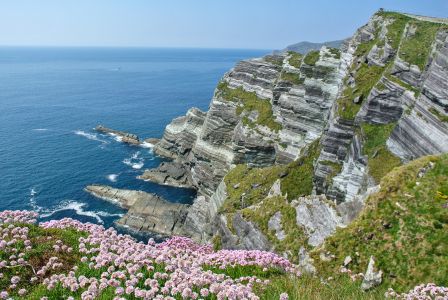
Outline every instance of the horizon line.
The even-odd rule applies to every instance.
[[[100,45],[8,45],[4,45],[0,44],[0,48],[125,48],[130,49],[128,48],[141,49],[193,49],[216,50],[248,50],[269,51],[277,50],[278,49],[270,48],[254,48],[232,47],[212,47],[190,46],[122,46]]]

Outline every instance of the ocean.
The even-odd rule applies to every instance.
[[[184,115],[190,107],[197,107],[203,110],[207,109],[217,82],[239,60],[261,56],[270,52],[260,50],[177,49],[149,48],[60,48],[0,47],[0,210],[13,209],[25,209],[39,212],[42,220],[70,217],[86,222],[98,223],[108,227],[125,212],[116,206],[91,196],[82,189],[89,184],[104,184],[119,188],[136,189],[157,194],[172,202],[191,203],[194,197],[194,191],[158,185],[136,179],[146,168],[156,167],[164,159],[154,155],[151,149],[124,144],[110,136],[97,133],[92,129],[98,124],[136,134],[142,138],[161,137],[165,126],[175,117]]]

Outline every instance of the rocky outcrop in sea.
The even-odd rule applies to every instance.
[[[111,129],[103,126],[103,125],[99,125],[95,127],[95,130],[99,132],[112,135],[117,137],[120,141],[133,145],[139,145],[142,143],[137,135],[130,133],[122,131]]]

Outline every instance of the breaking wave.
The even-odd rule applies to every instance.
[[[64,201],[54,208],[50,210],[41,208],[40,215],[40,216],[45,218],[49,217],[58,212],[63,211],[69,210],[73,210],[75,211],[77,215],[90,217],[96,219],[98,223],[103,224],[104,222],[99,215],[98,212],[92,211],[87,211],[83,208],[87,205],[84,203],[80,203],[76,201],[72,200],[67,200],[69,201]]]
[[[144,165],[144,158],[140,157],[140,151],[136,151],[130,158],[123,159],[123,163],[133,168],[134,169],[141,169]]]
[[[85,137],[90,140],[98,141],[102,143],[107,144],[108,142],[99,138],[98,137],[96,134],[89,133],[81,130],[77,130],[73,132],[76,133],[74,134]]]
[[[117,182],[117,177],[118,179],[119,174],[110,174],[106,176],[107,179],[112,182]]]

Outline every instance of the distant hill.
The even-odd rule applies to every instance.
[[[279,53],[287,51],[294,51],[303,54],[305,54],[312,50],[319,50],[322,46],[326,46],[334,48],[340,48],[344,41],[345,40],[334,40],[336,41],[331,41],[319,43],[315,43],[306,41],[301,42],[287,46],[286,48],[282,50],[277,50],[273,52],[275,53]]]

